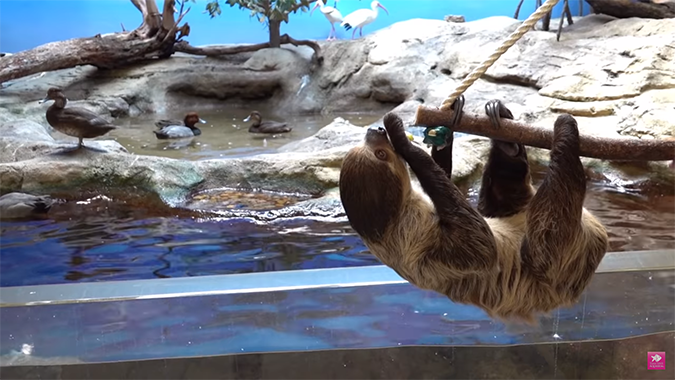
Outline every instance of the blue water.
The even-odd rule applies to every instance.
[[[52,209],[47,220],[27,222],[0,222],[0,286],[8,286],[192,276],[318,268],[378,265],[378,260],[372,256],[344,218],[328,222],[321,222],[304,219],[281,221],[265,225],[242,219],[213,219],[173,216],[159,213],[153,208],[133,207],[124,203],[99,198],[83,203],[72,202],[57,204]],[[643,193],[618,189],[602,182],[590,182],[585,206],[599,218],[608,229],[611,251],[675,249],[675,238],[672,190]],[[478,192],[473,187],[469,192],[469,200],[475,206]],[[535,170],[533,174],[536,186],[541,182],[541,171]]]
[[[216,220],[158,217],[141,219],[136,216],[125,216],[104,211],[94,215],[97,209],[79,210],[80,216],[70,207],[56,205],[50,220],[26,222],[2,222],[0,228],[0,286],[13,286],[52,283],[82,282],[191,276],[320,268],[359,266],[379,264],[345,222],[328,224],[307,220],[296,220],[262,226],[244,219]]]
[[[142,22],[140,13],[129,0],[1,0],[0,5],[0,51],[15,52],[35,47],[49,42],[121,31],[121,23],[128,31],[136,27]],[[364,28],[364,35],[398,22],[414,18],[442,19],[447,14],[464,15],[467,21],[500,15],[512,17],[519,0],[485,0],[477,1],[455,0],[381,0],[382,4],[388,9],[389,16],[382,11],[374,22]],[[187,40],[194,45],[233,43],[258,43],[268,41],[268,33],[264,25],[249,16],[249,11],[229,7],[221,0],[223,13],[213,20],[204,11],[207,0],[197,0],[195,4],[188,2],[192,9],[183,20],[191,25],[191,32]],[[308,12],[291,13],[288,24],[282,24],[281,33],[287,33],[298,39],[326,39],[330,30],[330,25],[322,14],[316,10],[311,17]],[[340,0],[337,7],[343,15],[362,8],[369,8],[370,0]],[[519,17],[523,20],[535,10],[535,0],[524,0]],[[573,15],[578,15],[578,0],[569,0]],[[559,17],[562,9],[562,0],[554,7],[553,17]],[[338,38],[349,38],[352,34],[338,27]],[[588,13],[589,5],[584,3],[584,14]],[[328,5],[333,6],[333,0],[329,0]],[[158,0],[160,10],[163,2]]]

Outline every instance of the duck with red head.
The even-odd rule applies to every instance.
[[[191,112],[185,115],[184,121],[176,120],[169,120],[165,119],[157,121],[154,125],[159,129],[153,131],[158,139],[174,139],[198,136],[201,135],[201,130],[195,126],[198,123],[206,123],[206,121],[200,118],[197,113]]]
[[[583,205],[586,187],[585,173],[579,157],[579,136],[576,122],[571,115],[562,115],[556,120],[549,169],[541,186],[534,192],[525,147],[521,144],[494,140],[484,170],[478,208],[474,209],[452,181],[452,132],[446,139],[447,146],[440,151],[433,146],[431,155],[407,139],[402,120],[392,112],[384,116],[384,127],[368,129],[363,144],[350,150],[343,160],[339,181],[340,197],[349,222],[373,255],[413,285],[443,294],[454,302],[477,305],[494,318],[533,322],[536,315],[576,302],[589,282],[608,248],[608,236],[605,228]],[[497,129],[501,119],[513,117],[500,101],[490,101],[485,109]],[[406,163],[415,174],[422,189],[413,187]]]
[[[46,118],[49,124],[56,130],[62,133],[79,139],[78,148],[86,148],[83,143],[83,138],[93,138],[101,136],[117,128],[116,126],[99,116],[83,108],[75,107],[65,108],[67,100],[61,89],[53,87],[48,90],[47,96],[38,103],[43,103],[50,100],[54,100],[54,103],[46,110]]]

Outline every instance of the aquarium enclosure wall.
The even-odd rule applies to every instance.
[[[675,124],[675,2],[664,0],[481,0],[370,0],[9,0],[0,2],[0,379],[675,379]]]

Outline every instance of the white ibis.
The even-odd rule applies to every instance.
[[[345,27],[346,30],[353,28],[352,37],[353,40],[356,30],[359,29],[359,35],[362,36],[362,30],[364,26],[370,24],[377,18],[378,14],[378,7],[381,8],[388,14],[387,9],[379,3],[380,2],[376,0],[371,2],[371,9],[360,9],[353,12],[344,17],[341,26]]]
[[[331,32],[326,40],[332,40],[336,39],[336,31],[333,23],[342,22],[343,20],[341,13],[334,7],[329,6],[325,6],[325,4],[322,0],[318,0],[315,5],[312,9],[310,13],[310,17],[316,8],[320,7],[320,10],[331,24]],[[336,5],[337,1],[333,4]]]

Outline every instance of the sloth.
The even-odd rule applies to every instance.
[[[609,248],[606,228],[583,206],[586,188],[586,177],[579,155],[579,134],[576,120],[569,114],[561,114],[555,122],[549,166],[543,182],[537,190],[533,188],[525,145],[493,139],[483,174],[477,209],[473,207],[451,180],[452,166],[452,132],[444,149],[431,148],[431,155],[410,142],[406,136],[402,120],[395,113],[388,113],[383,120],[384,127],[370,127],[362,144],[351,149],[344,158],[339,179],[340,197],[349,222],[372,254],[410,283],[420,288],[435,291],[458,303],[476,305],[494,319],[534,323],[536,315],[576,303]],[[500,118],[514,119],[511,113],[498,99],[486,103],[486,112],[495,128],[500,128]],[[453,104],[456,114],[462,112],[463,98]],[[418,180],[420,186],[412,186],[408,165]]]

